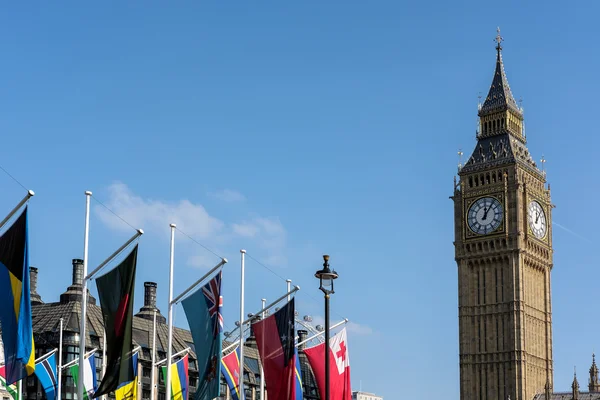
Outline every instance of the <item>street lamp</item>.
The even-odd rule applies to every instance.
[[[325,301],[325,343],[326,347],[325,354],[325,399],[322,400],[330,400],[330,388],[329,365],[330,358],[329,357],[329,313],[329,301],[330,295],[334,293],[334,280],[338,278],[338,274],[334,270],[330,270],[329,265],[329,255],[323,255],[323,269],[319,270],[315,273],[315,277],[319,279],[320,283],[319,289],[324,293]]]

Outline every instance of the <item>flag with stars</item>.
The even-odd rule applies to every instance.
[[[195,395],[195,400],[210,400],[220,396],[220,371],[222,352],[222,342],[221,333],[223,329],[221,286],[222,271],[220,271],[199,290],[182,301],[183,306],[189,325],[192,336],[197,359],[199,379]]]
[[[265,382],[268,389],[269,400],[288,400],[296,398],[296,379],[295,322],[295,306],[293,297],[287,304],[270,316],[252,324],[264,370]]]
[[[330,400],[352,400],[352,394],[350,376],[350,368],[349,355],[348,351],[346,330],[345,328],[329,339],[329,349],[326,349],[325,343],[303,350],[312,368],[319,392],[320,398],[325,398],[325,390],[324,386],[325,382],[325,351],[329,351],[330,369],[329,367],[330,385]]]

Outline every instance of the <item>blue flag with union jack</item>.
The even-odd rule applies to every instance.
[[[195,400],[213,399],[220,396],[220,374],[222,343],[221,333],[223,329],[221,286],[222,272],[220,271],[206,284],[199,290],[184,300],[182,304],[188,321],[194,344],[199,374],[197,389],[195,395]]]

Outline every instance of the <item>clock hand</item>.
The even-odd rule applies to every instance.
[[[491,207],[491,206],[489,207],[484,211],[483,220],[486,220],[487,219],[487,215]]]
[[[535,224],[539,223],[538,222],[538,218],[539,220],[540,213],[538,212],[536,216]]]

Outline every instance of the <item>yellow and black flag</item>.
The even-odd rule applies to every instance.
[[[2,338],[4,347],[6,382],[9,385],[33,374],[35,369],[35,357],[31,313],[30,288],[28,265],[28,247],[27,206],[22,213],[0,238],[0,322],[2,329]]]

